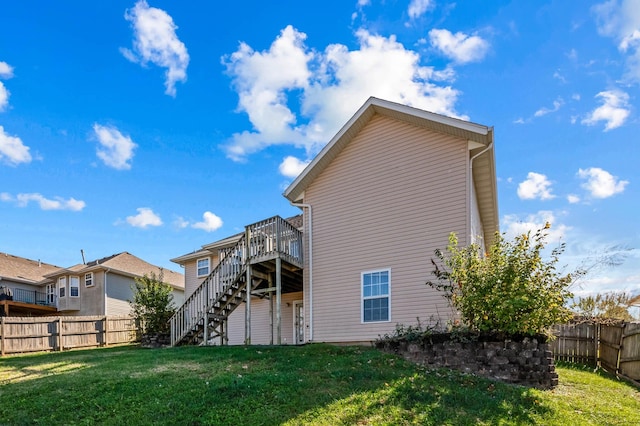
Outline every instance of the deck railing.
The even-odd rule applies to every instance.
[[[171,319],[171,344],[175,345],[191,331],[205,324],[207,313],[211,312],[221,296],[243,277],[248,263],[254,263],[280,256],[284,260],[301,268],[303,267],[302,246],[302,233],[288,222],[278,216],[270,218],[245,227],[245,233],[233,247],[219,250],[219,263],[208,276],[176,312]]]
[[[224,254],[219,263],[194,292],[187,298],[183,304],[174,314],[171,319],[171,342],[172,346],[181,340],[201,322],[204,324],[206,315],[212,308],[220,296],[226,292],[243,274],[245,266],[244,258],[246,251],[245,237],[243,235],[234,247],[223,250]]]
[[[34,290],[30,290],[19,288],[8,287],[8,293],[5,286],[2,293],[0,296],[1,299],[43,306],[56,306],[56,295],[52,294],[47,295],[47,293]]]

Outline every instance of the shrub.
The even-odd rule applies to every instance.
[[[151,335],[156,334],[165,334],[170,332],[170,328],[169,321],[175,310],[173,302],[173,296],[171,287],[162,281],[162,274],[158,277],[153,273],[149,276],[145,275],[141,278],[135,278],[135,284],[132,288],[135,297],[128,302],[131,304],[134,318],[141,324],[143,334]]]
[[[494,242],[485,255],[481,253],[480,247],[475,244],[460,249],[455,234],[451,234],[446,256],[440,249],[435,252],[438,262],[432,259],[436,281],[430,281],[425,284],[444,292],[454,308],[459,311],[463,322],[472,330],[513,335],[525,335],[548,334],[552,325],[564,322],[570,318],[570,311],[564,305],[572,296],[569,287],[578,271],[574,274],[563,275],[556,271],[556,264],[564,249],[564,244],[553,250],[548,261],[543,260],[541,253],[544,248],[545,231],[549,228],[548,224],[542,229],[517,236],[513,241],[508,241],[502,234],[496,233]]]

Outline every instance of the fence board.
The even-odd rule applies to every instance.
[[[621,343],[624,325],[601,325],[600,332],[600,344],[599,359],[602,366],[613,373],[618,373],[618,363]]]
[[[128,343],[134,342],[137,337],[137,328],[134,320],[129,317],[113,317],[95,316],[75,317],[69,316],[67,317],[3,317],[0,326],[0,335],[1,355],[16,353],[59,350],[76,348],[102,346],[109,344]]]
[[[640,381],[640,323],[627,323],[623,335],[622,346],[620,354],[619,371],[621,375],[636,381]]]
[[[594,365],[598,365],[615,374],[640,384],[640,322],[632,323],[606,324],[599,325],[591,323],[569,324],[558,325],[554,327],[553,332],[558,338],[550,343],[555,359],[564,361]]]
[[[551,342],[551,349],[554,353],[555,359],[569,362],[578,363],[595,366],[597,362],[597,325],[588,323],[582,323],[580,324],[565,324],[555,326],[553,332],[557,338]]]

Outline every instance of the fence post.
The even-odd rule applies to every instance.
[[[0,344],[0,356],[4,356],[5,354],[5,317],[1,317],[0,328],[1,339]]]
[[[106,315],[103,320],[104,321],[103,326],[103,335],[104,333],[103,342],[103,346],[108,346],[108,321],[109,323],[108,318]]]
[[[63,324],[62,317],[59,317],[57,322],[58,324],[58,350],[61,351],[63,350]]]

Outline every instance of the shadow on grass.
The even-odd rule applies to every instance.
[[[166,349],[109,348],[0,359],[0,383],[6,371],[32,372],[29,380],[5,381],[0,387],[0,416],[6,424],[66,424],[70,423],[131,424],[254,424],[258,425],[281,424],[466,424],[489,423],[532,424],[550,411],[536,400],[534,391],[445,370],[427,371],[394,356],[367,348],[318,345],[299,347],[189,347]],[[55,370],[54,365],[79,366]]]

